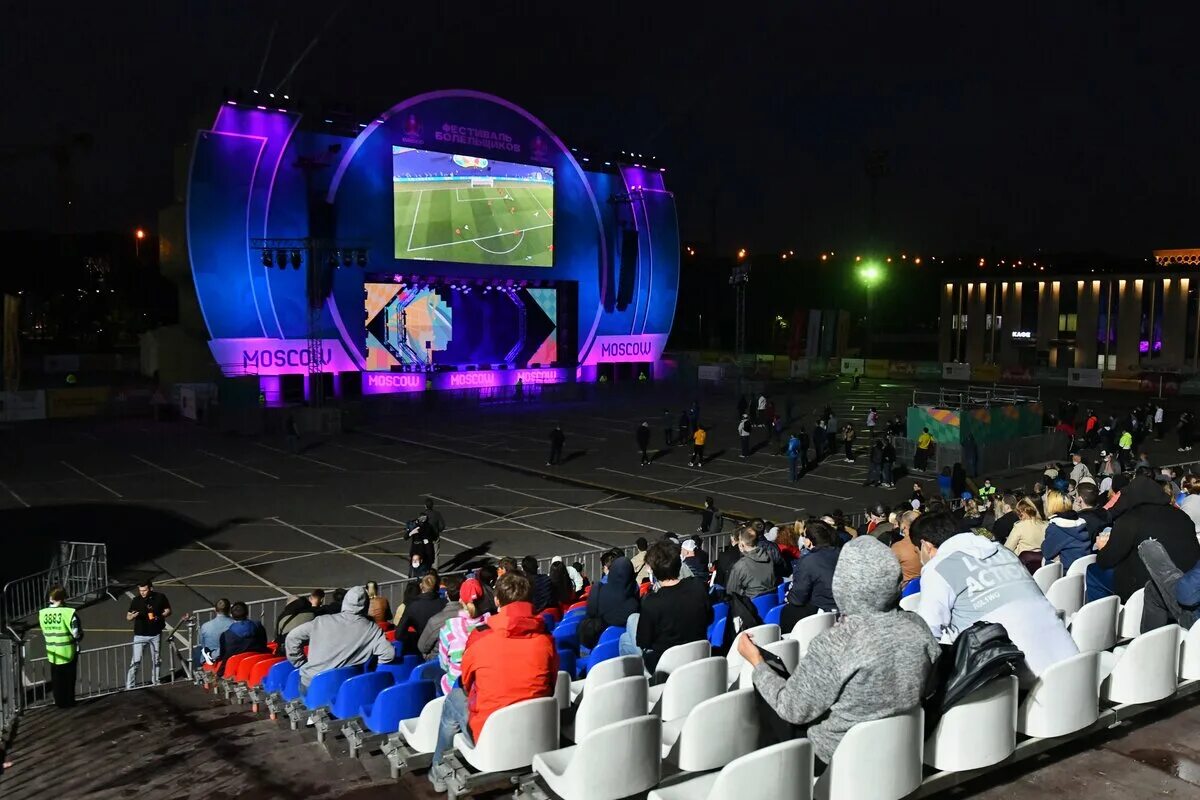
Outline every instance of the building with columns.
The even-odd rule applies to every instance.
[[[1135,274],[1038,274],[1006,277],[999,273],[945,282],[940,287],[939,357],[941,361],[1005,367],[1033,367],[1101,369],[1106,372],[1128,374],[1148,371],[1197,372],[1200,353],[1200,271],[1200,249],[1154,251],[1158,271]]]

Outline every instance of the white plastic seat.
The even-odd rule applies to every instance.
[[[946,712],[924,744],[924,763],[942,771],[963,771],[985,767],[1001,762],[1014,752],[1016,741],[1018,682],[1017,676],[1006,676],[992,680],[966,697]]]
[[[638,675],[620,679],[589,690],[583,697],[570,728],[564,731],[564,737],[571,741],[580,742],[597,729],[613,723],[647,714],[647,682],[644,676]]]
[[[767,645],[763,649],[780,657],[783,661],[789,675],[794,673],[800,658],[799,650],[800,646],[798,641],[785,638]],[[739,678],[738,687],[743,688],[753,688],[753,667],[748,663],[744,663]]]
[[[1117,626],[1120,608],[1119,597],[1110,596],[1084,604],[1070,621],[1070,632],[1080,652],[1109,650],[1117,643]]]
[[[415,718],[402,720],[399,725],[399,733],[410,748],[419,753],[432,753],[435,749],[445,697],[443,696],[426,703],[419,716]]]
[[[539,753],[532,758],[533,770],[557,797],[563,800],[615,800],[644,792],[656,785],[661,778],[661,759],[655,745],[661,734],[661,721],[655,716],[645,715],[604,726],[594,731],[578,744],[570,747]]]
[[[573,681],[570,685],[570,697],[573,704],[579,700],[585,689],[590,687],[595,688],[611,681],[629,677],[644,675],[644,664],[640,656],[632,655],[605,660],[589,670],[586,679]]]
[[[1067,735],[1092,725],[1098,718],[1098,697],[1100,658],[1099,652],[1082,652],[1047,668],[1033,684],[1018,707],[1017,720],[1017,731],[1029,737],[1048,738]]]
[[[707,639],[669,647],[660,657],[655,669],[654,677],[656,681],[662,682],[677,669],[685,665],[699,660],[708,658],[711,654],[711,646]]]
[[[650,713],[655,713],[666,722],[685,716],[697,705],[726,691],[726,658],[719,656],[714,656],[684,665],[675,670],[664,684],[649,688],[648,705]]]
[[[1055,608],[1062,613],[1065,621],[1069,622],[1084,604],[1085,586],[1085,579],[1083,575],[1067,575],[1054,582],[1046,592],[1046,597]]]
[[[570,692],[571,680],[570,673],[560,670],[557,675],[555,690],[554,695],[559,707],[560,712],[568,710],[571,704]]]
[[[1180,679],[1185,681],[1200,680],[1200,622],[1196,622],[1181,636],[1180,649],[1180,666],[1179,675]]]
[[[922,762],[924,713],[920,707],[905,714],[854,725],[843,737],[824,772],[814,783],[814,796],[820,800],[901,800],[921,785],[923,774]]]
[[[754,689],[738,689],[712,698],[699,704],[687,715],[662,725],[661,757],[682,771],[689,772],[719,769],[731,761],[756,749],[760,735],[760,722]]]
[[[806,739],[795,739],[769,746],[736,759],[722,768],[720,772],[710,773],[666,787],[660,787],[650,792],[646,800],[727,800],[732,797],[741,800],[812,800],[813,753],[811,743]]]
[[[1074,561],[1068,569],[1066,573],[1067,576],[1082,575],[1086,577],[1086,573],[1087,567],[1095,563],[1098,559],[1098,555],[1093,553],[1079,558]]]
[[[920,603],[920,592],[919,592],[902,597],[899,602],[900,609],[905,611],[916,612]]]
[[[1117,633],[1119,640],[1132,639],[1141,635],[1141,627],[1144,605],[1144,596],[1145,592],[1144,588],[1136,590],[1122,606],[1119,618]]]
[[[738,652],[737,646],[739,639],[749,633],[759,646],[765,646],[780,639],[781,635],[780,627],[775,624],[765,624],[747,629],[739,633],[730,646],[727,657],[728,664],[727,675],[728,684],[732,685],[738,678],[745,661]]]
[[[795,640],[799,643],[799,657],[802,658],[806,655],[810,642],[819,635],[833,626],[838,616],[831,612],[819,612],[816,614],[799,620],[788,634],[787,638]]]
[[[559,715],[557,702],[554,696],[522,701],[498,710],[491,714],[484,723],[478,742],[473,744],[461,732],[454,737],[453,746],[464,762],[480,772],[505,772],[527,767],[532,764],[535,754],[555,750],[559,744]]]
[[[1051,585],[1057,580],[1063,576],[1063,569],[1061,563],[1056,561],[1044,565],[1034,572],[1033,577],[1035,581],[1044,594],[1048,591]]]
[[[1127,645],[1112,652],[1101,653],[1100,673],[1103,680],[1100,691],[1100,699],[1106,702],[1120,704],[1138,704],[1158,701],[1173,695],[1177,688],[1179,649],[1178,643],[1181,630],[1178,625],[1169,625],[1141,635]]]

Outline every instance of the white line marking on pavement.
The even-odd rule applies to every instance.
[[[6,484],[0,481],[0,488],[2,488],[25,507],[29,508],[31,505],[27,502]]]
[[[335,443],[329,443],[335,447],[356,452],[376,458],[379,458],[403,465],[407,465],[409,462],[403,460],[364,449]]]
[[[768,505],[793,511],[803,511],[807,507],[780,504],[755,498],[747,497],[723,491],[717,489],[716,493],[724,497],[728,497],[762,505]],[[641,474],[624,472],[599,466],[599,470],[641,479],[648,479],[667,484],[673,488],[653,492],[659,494],[669,491],[682,491],[686,490],[697,491],[704,491],[692,486],[682,487],[674,485],[667,481],[658,480]]]
[[[206,450],[200,449],[199,452],[222,461],[265,476],[274,479],[279,479],[279,476],[273,474],[228,458]]]
[[[597,511],[590,507],[595,504],[575,505],[563,503],[494,484],[488,484],[489,488],[497,489],[537,500],[541,500],[555,504],[563,509],[581,511],[609,519],[622,522],[640,528],[645,528],[664,533],[669,531],[666,529],[643,523],[634,522],[623,518]]]
[[[509,522],[514,522],[522,527],[582,545],[589,549],[595,549],[599,546],[615,546],[610,543],[582,540],[570,536],[526,523],[514,518],[507,517],[476,507],[433,495],[429,495],[432,499],[445,503]]]
[[[406,522],[393,518],[360,505],[351,505],[351,507],[401,526],[407,526]],[[468,544],[454,539],[447,536],[443,533],[440,538],[446,541],[461,547],[466,550],[473,549],[474,546]],[[500,558],[489,552],[484,554],[489,557]]]
[[[80,476],[98,486],[118,498],[123,498],[122,494],[102,483],[98,480],[88,475],[72,465],[65,461],[60,461],[60,463]]]
[[[293,454],[281,449],[269,446],[265,444],[255,442],[255,446],[277,453],[308,461],[325,467],[344,472],[348,471],[346,468],[310,457],[298,454]]]
[[[202,484],[142,457],[134,454],[129,454],[135,459],[164,473],[202,489],[206,487]]]
[[[786,484],[773,484],[747,476],[729,475],[728,473],[710,472],[709,474],[719,479],[718,480],[706,481],[693,487],[706,486],[727,481],[733,481],[737,480],[761,484],[777,489],[784,493],[789,490],[808,495],[821,496],[844,501],[852,500],[850,497],[838,496],[794,487],[790,487]],[[682,467],[670,464],[663,464],[660,466],[686,471],[690,473],[694,472],[695,468]]]
[[[267,586],[276,590],[282,595],[288,595],[289,593],[281,587],[252,571],[238,562],[232,559],[203,542],[197,539],[196,544],[208,550],[234,567],[261,582]]]
[[[409,578],[408,574],[392,568],[344,547],[292,524],[278,517],[271,517],[283,525],[329,546],[337,552],[356,557],[378,568],[403,578]]]

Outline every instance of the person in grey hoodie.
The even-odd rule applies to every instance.
[[[374,655],[381,664],[394,661],[395,651],[380,627],[366,616],[367,594],[363,586],[354,586],[347,591],[341,605],[340,613],[322,615],[293,629],[288,633],[285,644],[285,651],[288,661],[299,668],[301,692],[305,693],[313,677],[327,670],[366,663]],[[308,656],[304,652],[305,644],[309,645]]]
[[[774,563],[769,553],[756,545],[757,534],[753,527],[745,526],[738,532],[738,548],[742,555],[730,570],[728,581],[725,587],[727,594],[738,594],[752,598],[775,591],[777,581]]]
[[[753,682],[757,691],[781,718],[798,726],[820,720],[805,733],[812,743],[820,771],[828,764],[846,732],[854,725],[904,713],[918,707],[928,690],[940,649],[925,623],[915,614],[897,609],[902,569],[890,549],[873,537],[858,537],[843,547],[833,576],[832,591],[841,616],[833,627],[817,636],[789,678],[785,680],[766,665],[749,635],[739,638],[739,652],[753,667]]]

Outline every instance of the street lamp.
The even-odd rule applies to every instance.
[[[140,243],[146,238],[146,234],[145,230],[141,228],[137,228],[134,233],[135,239],[135,256],[140,258]]]
[[[883,280],[885,271],[875,262],[866,262],[857,270],[857,276],[865,287],[867,303],[867,323],[866,327],[867,339],[866,355],[871,356],[873,316],[873,303],[872,288]]]

